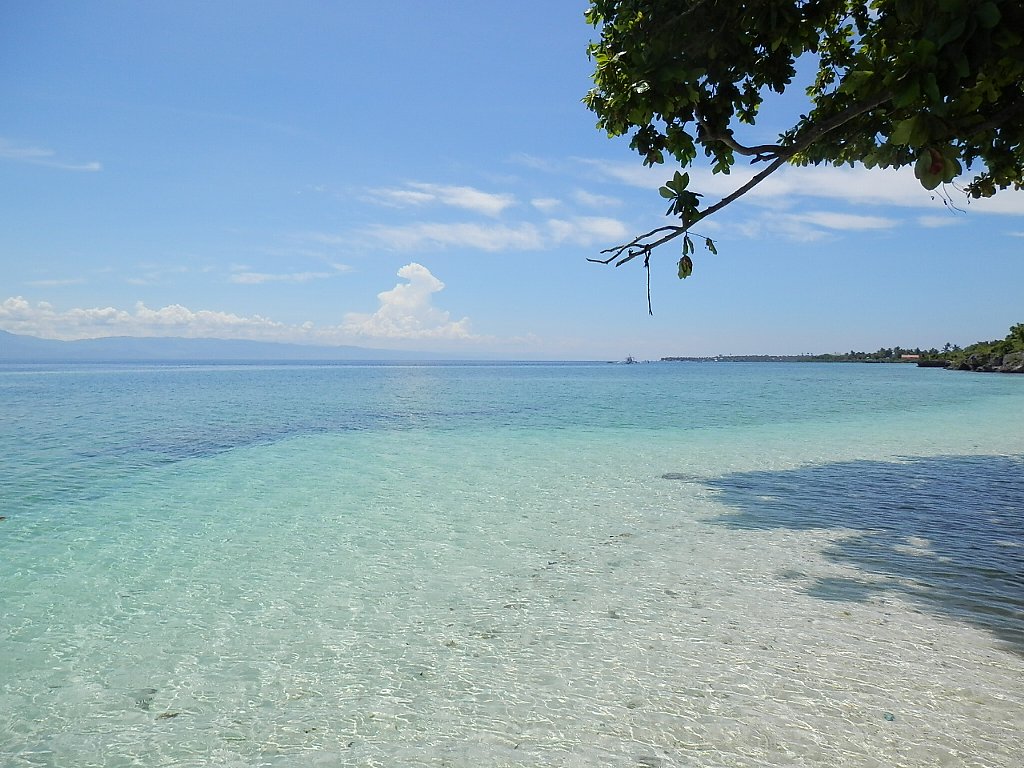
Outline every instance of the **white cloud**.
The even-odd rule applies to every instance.
[[[321,232],[303,232],[296,235],[297,238],[308,241],[324,245],[334,246],[351,245],[351,240],[348,236]]]
[[[571,219],[550,219],[547,223],[550,234],[555,244],[566,242],[582,246],[592,246],[613,241],[620,241],[626,238],[629,233],[626,227],[622,222],[615,219],[604,217],[575,217]]]
[[[654,167],[643,166],[640,162],[634,163],[614,162],[577,158],[577,161],[587,167],[594,169],[599,176],[632,186],[648,189],[656,189],[663,185],[672,172],[667,170],[668,166]]]
[[[290,273],[264,273],[251,271],[247,268],[238,268],[229,278],[231,283],[252,285],[273,282],[302,283],[334,277],[349,269],[346,265],[338,264],[333,264],[334,271],[324,271],[314,272],[310,271]]]
[[[138,336],[171,336],[237,338],[253,338],[282,341],[287,336],[288,326],[257,315],[248,317],[228,313],[205,310],[194,311],[178,304],[172,304],[159,309],[151,309],[141,302],[136,303],[132,311],[110,307],[76,308],[60,312],[47,302],[30,303],[21,296],[8,298],[0,306],[0,325],[11,332],[65,340],[121,335]]]
[[[374,243],[399,251],[420,250],[428,248],[462,247],[490,252],[546,250],[566,243],[581,246],[591,246],[611,240],[622,239],[628,234],[626,226],[615,218],[578,216],[567,218],[550,218],[541,226],[526,222],[513,225],[494,225],[488,226],[471,223],[431,223],[427,222],[395,227],[377,226],[364,232]]]
[[[433,305],[433,296],[444,288],[444,284],[422,265],[411,262],[397,272],[404,281],[378,295],[379,307],[371,314],[347,313],[339,325],[317,326],[309,322],[296,325],[279,322],[260,315],[247,316],[212,310],[194,310],[177,303],[154,309],[139,301],[130,309],[111,307],[74,308],[61,311],[45,300],[33,304],[21,296],[11,297],[0,303],[0,329],[45,338],[69,340],[115,336],[244,339],[312,344],[357,344],[372,340],[387,346],[400,346],[403,341],[428,340],[454,342],[479,342],[485,339],[471,332],[469,318],[453,320],[448,312]]]
[[[923,189],[910,168],[890,169],[856,167],[808,166],[784,166],[768,177],[737,201],[779,208],[789,207],[801,198],[816,198],[861,205],[878,205],[937,209],[942,205],[939,194]],[[673,174],[674,168],[669,165],[651,168],[636,164],[580,160],[585,165],[596,170],[601,176],[632,186],[656,190]],[[705,202],[712,203],[739,188],[759,171],[758,166],[734,168],[731,174],[713,174],[706,166],[687,169],[691,178],[690,189],[705,194]],[[952,191],[953,202],[970,211],[1024,215],[1024,191],[1004,190],[993,198],[980,200],[969,200],[958,192]]]
[[[592,193],[582,189],[578,189],[573,192],[573,197],[574,201],[583,206],[595,208],[606,208],[619,206],[623,203],[620,199],[610,196]]]
[[[31,146],[18,146],[6,139],[0,137],[0,159],[4,159],[35,164],[63,170],[93,172],[103,170],[100,162],[78,163],[68,163],[57,159],[56,152],[49,149]]]
[[[769,237],[780,238],[797,242],[814,242],[824,239],[829,236],[825,230],[794,217],[773,215],[753,217],[731,227],[730,231],[752,240],[758,240]]]
[[[1000,191],[995,197],[972,200],[967,200],[959,204],[963,209],[969,212],[975,212],[1024,216],[1024,190],[1008,190]]]
[[[55,287],[81,284],[85,282],[84,278],[70,278],[68,279],[45,279],[30,281],[26,284],[36,287]]]
[[[438,201],[436,196],[428,193],[407,189],[376,189],[371,191],[371,196],[379,202],[397,207],[401,207],[425,204]]]
[[[279,274],[248,272],[235,272],[229,278],[231,283],[252,285],[270,282],[283,282],[302,283],[332,277],[335,273],[321,272],[307,272]]]
[[[544,213],[548,213],[562,206],[561,200],[554,198],[535,198],[530,201],[530,204],[536,209]]]
[[[558,163],[546,158],[542,158],[524,153],[518,153],[510,156],[509,161],[514,164],[540,171],[551,172],[558,169]]]
[[[921,226],[927,228],[940,228],[955,225],[960,223],[964,220],[950,213],[946,215],[925,215],[917,217],[917,223]]]
[[[885,229],[895,227],[898,222],[892,219],[880,217],[821,211],[789,216],[792,221],[806,223],[833,230],[854,231]]]
[[[489,193],[471,187],[410,182],[402,188],[389,188],[369,190],[372,199],[385,204],[403,207],[436,204],[468,210],[490,216],[496,216],[515,203],[514,195],[504,193]]]
[[[432,295],[444,289],[444,284],[425,267],[415,262],[402,266],[397,275],[408,282],[396,284],[393,289],[378,294],[379,308],[372,314],[349,313],[345,317],[341,328],[354,336],[375,339],[422,339],[467,340],[475,338],[470,331],[468,318],[452,321],[448,312],[433,306]]]
[[[397,250],[411,250],[429,247],[466,247],[492,252],[511,250],[536,250],[544,247],[545,241],[537,227],[529,223],[524,223],[513,226],[503,225],[483,225],[472,223],[424,223],[392,227],[380,225],[365,230],[364,234],[377,244]]]
[[[798,214],[779,212],[764,213],[731,226],[728,231],[755,240],[767,237],[777,237],[798,242],[816,242],[830,237],[830,232],[839,231],[858,231],[881,230],[892,228],[900,224],[897,220],[880,217],[859,215],[822,211],[815,211]],[[705,229],[702,222],[701,228]]]

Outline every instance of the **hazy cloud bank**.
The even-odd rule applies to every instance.
[[[433,305],[433,297],[445,287],[427,268],[417,263],[410,263],[399,269],[398,276],[404,280],[378,295],[378,308],[372,314],[347,313],[338,325],[318,326],[308,322],[298,325],[279,322],[261,315],[247,316],[207,309],[194,310],[178,303],[154,309],[139,301],[130,309],[106,307],[59,309],[47,301],[31,302],[21,296],[9,297],[0,304],[0,328],[15,333],[62,340],[120,336],[243,339],[313,344],[358,344],[423,340],[472,341],[480,338],[471,333],[469,317],[453,321],[449,312]]]

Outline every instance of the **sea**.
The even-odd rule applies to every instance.
[[[88,364],[0,365],[0,766],[6,768],[429,766],[433,768],[763,766],[1019,768],[1024,762],[1024,376],[954,372],[893,364],[656,362],[630,365],[599,363]]]

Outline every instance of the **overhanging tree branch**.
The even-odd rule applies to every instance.
[[[741,147],[741,154],[752,154],[757,155],[753,161],[775,157],[768,165],[736,190],[697,214],[693,219],[680,225],[659,227],[636,237],[629,242],[600,251],[611,255],[605,259],[586,259],[593,263],[609,264],[614,261],[616,268],[644,254],[648,259],[651,251],[668,242],[687,233],[692,225],[722,209],[744,195],[802,151],[851,120],[880,106],[893,97],[893,89],[887,89],[874,97],[844,110],[809,130],[791,145],[764,145],[759,147],[745,148],[730,139],[716,138],[732,148]],[[649,240],[656,235],[661,235],[657,239]]]
[[[678,159],[681,167],[659,190],[676,225],[654,228],[589,260],[619,266],[642,256],[647,267],[653,250],[679,237],[683,243],[678,276],[687,277],[692,270],[690,227],[739,199],[786,163],[841,165],[861,163],[867,168],[911,167],[926,191],[951,182],[976,160],[983,168],[964,190],[972,197],[988,197],[1009,186],[1024,188],[1024,90],[1024,50],[1010,30],[1024,29],[1024,4],[1007,0],[979,0],[969,3],[865,3],[861,0],[759,0],[747,4],[701,0],[591,0],[586,17],[601,35],[587,50],[595,61],[594,88],[582,99],[611,137],[632,134],[630,145],[648,165],[660,164],[667,155]],[[817,57],[818,74],[806,91],[811,107],[773,143],[744,145],[731,128],[737,121],[754,124],[761,106],[793,85],[798,65],[809,53]],[[726,173],[740,155],[762,170],[715,203],[704,208],[685,171],[702,152],[715,160],[714,171]]]

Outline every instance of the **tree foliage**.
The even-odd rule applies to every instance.
[[[971,198],[990,197],[1000,189],[1024,187],[1024,2],[1014,0],[591,0],[586,19],[600,30],[600,38],[590,45],[594,86],[584,99],[610,137],[631,134],[631,145],[649,166],[672,160],[686,169],[702,154],[710,159],[713,172],[728,174],[740,155],[759,165],[757,173],[729,195],[707,206],[689,185],[689,176],[678,173],[660,191],[670,203],[668,213],[681,224],[658,228],[605,252],[609,258],[594,260],[619,265],[642,255],[647,264],[652,249],[682,235],[686,262],[692,249],[691,226],[740,197],[785,164],[862,164],[868,168],[914,166],[916,176],[927,190],[952,181],[967,169],[974,175],[963,188]],[[799,67],[818,67],[805,112],[771,144],[742,144],[736,131],[755,124],[764,98],[783,93],[793,81]],[[691,268],[680,260],[679,277],[687,276]]]
[[[1000,359],[1007,354],[1024,352],[1024,323],[1019,323],[1010,327],[1009,332],[1004,339],[991,341],[979,341],[953,353],[947,356],[953,368],[963,364],[972,357],[987,360],[993,358]]]

